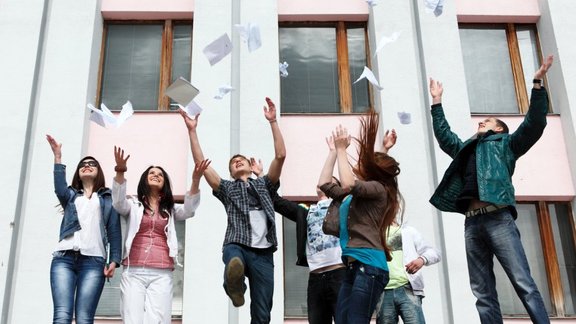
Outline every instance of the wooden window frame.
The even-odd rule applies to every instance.
[[[123,20],[119,21],[115,20],[104,21],[103,34],[101,46],[99,67],[98,82],[96,100],[98,107],[101,102],[102,81],[104,70],[104,61],[106,49],[106,43],[109,25],[157,25],[162,24],[163,28],[161,50],[161,56],[158,94],[158,106],[156,110],[140,110],[141,112],[146,111],[154,112],[155,111],[170,111],[170,98],[165,95],[165,90],[170,84],[172,76],[172,60],[174,27],[177,25],[189,25],[193,28],[193,24],[192,20]]]
[[[514,23],[500,24],[464,23],[460,23],[458,28],[464,28],[477,26],[479,27],[486,26],[488,29],[491,25],[495,29],[499,27],[503,29],[506,33],[513,78],[514,82],[515,94],[519,111],[517,112],[520,114],[526,114],[529,107],[529,96],[526,89],[526,82],[524,78],[524,74],[516,30],[519,26],[532,28],[536,36],[536,47],[539,60],[543,63],[543,60],[538,32],[535,24],[518,24]],[[544,83],[546,84],[546,79],[544,79]]]
[[[558,256],[554,239],[554,234],[552,228],[552,223],[548,206],[552,204],[566,204],[569,218],[572,227],[574,244],[576,247],[576,229],[572,212],[571,204],[567,202],[545,201],[533,201],[531,202],[519,202],[522,204],[530,204],[535,206],[537,213],[538,225],[542,247],[544,264],[546,271],[547,280],[550,296],[552,311],[551,317],[556,318],[574,318],[571,316],[566,316],[564,294],[562,286],[562,279],[560,273],[560,268],[558,262]]]
[[[366,22],[333,21],[335,22],[281,22],[279,28],[297,28],[332,27],[336,29],[336,39],[337,61],[338,73],[339,95],[340,114],[355,114],[353,110],[352,87],[352,83],[350,79],[350,74],[348,51],[348,46],[347,29],[351,27],[364,28],[366,66],[370,67],[371,65],[367,26]],[[373,93],[371,87],[368,86],[369,111],[374,111]]]

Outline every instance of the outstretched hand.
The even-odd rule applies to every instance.
[[[383,147],[386,152],[396,144],[397,139],[397,135],[395,129],[390,130],[386,130],[383,142]]]
[[[538,70],[536,71],[534,75],[534,79],[538,79],[541,80],[545,75],[553,63],[553,55],[548,55]]]
[[[263,172],[264,167],[261,159],[256,160],[255,158],[251,157],[250,159],[250,163],[251,171],[258,177],[260,177]]]
[[[441,82],[433,80],[434,79],[430,78],[429,86],[430,96],[431,94],[433,100],[433,104],[441,103],[442,99],[443,91],[443,87]]]
[[[62,144],[57,142],[52,136],[47,134],[46,137],[47,140],[50,145],[54,155],[55,159],[60,159],[61,157],[61,150]]]
[[[330,151],[335,151],[336,147],[335,149],[334,136],[332,135],[327,137],[326,138],[326,142],[328,147]]]
[[[183,110],[181,108],[179,111],[180,114],[183,118],[185,123],[188,130],[189,131],[196,131],[198,121],[200,114],[195,115],[195,117],[193,118],[189,117],[187,113]]]
[[[267,103],[268,107],[264,106],[263,108],[265,117],[269,122],[273,122],[276,121],[276,108],[274,103],[270,98],[266,97],[265,99]]]
[[[130,155],[126,156],[126,158],[124,158],[124,150],[119,147],[114,146],[114,152],[115,160],[116,164],[115,171],[120,172],[125,172],[127,169],[127,160],[129,159]]]
[[[205,170],[210,166],[212,160],[206,159],[204,161],[203,159],[200,163],[196,163],[195,166],[193,173],[193,180],[198,181],[199,181],[202,176],[203,175]]]
[[[339,125],[332,134],[332,137],[334,141],[334,145],[336,149],[345,149],[350,145],[351,141],[351,135],[348,134],[347,128],[346,128],[341,125]]]

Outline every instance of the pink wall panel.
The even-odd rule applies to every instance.
[[[99,160],[104,169],[107,185],[111,188],[115,163],[113,149],[115,145],[123,148],[131,156],[128,162],[128,172],[124,175],[128,181],[128,194],[136,194],[137,183],[143,171],[150,165],[158,165],[163,167],[169,175],[172,183],[172,187],[174,195],[184,195],[192,181],[187,177],[188,167],[188,155],[190,151],[187,131],[180,115],[176,113],[136,113],[123,125],[117,129],[105,129],[94,123],[90,123],[88,147],[87,154],[92,155]]]
[[[278,0],[278,13],[280,21],[335,21],[339,20],[352,21],[364,21],[368,20],[369,8],[367,4],[364,0]]]
[[[476,23],[536,23],[540,15],[538,0],[456,0],[456,9],[459,22]]]
[[[156,19],[193,19],[194,0],[164,0],[160,1],[154,0],[102,0],[101,12],[105,19],[125,20],[128,19],[141,19],[145,20]]]

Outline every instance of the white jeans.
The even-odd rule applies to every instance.
[[[160,324],[171,323],[173,284],[173,274],[172,270],[159,269],[140,267],[126,267],[122,273],[121,284],[121,312],[123,323],[132,324]]]

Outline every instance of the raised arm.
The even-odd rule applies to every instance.
[[[382,152],[384,153],[388,153],[389,149],[391,149],[396,143],[397,139],[397,135],[395,129],[390,130],[386,130],[383,142],[382,148]]]
[[[51,135],[46,135],[46,138],[53,152],[54,158],[54,186],[56,195],[60,203],[63,208],[65,207],[69,197],[70,193],[68,189],[68,185],[66,181],[65,166],[61,164],[61,158],[62,152],[61,150],[62,144],[57,142]]]
[[[323,184],[330,183],[332,180],[334,168],[336,161],[337,156],[336,149],[334,145],[334,141],[333,136],[326,137],[326,142],[328,146],[329,150],[328,155],[325,162],[320,174],[318,182],[318,187],[322,186]]]
[[[451,131],[450,127],[445,117],[442,106],[443,84],[430,78],[429,88],[432,99],[432,105],[431,110],[433,122],[433,128],[435,136],[440,147],[444,152],[453,158],[459,152],[463,145],[463,143],[457,135]]]
[[[200,161],[200,163],[196,163],[195,166],[192,177],[192,184],[190,190],[190,194],[193,195],[199,193],[199,183],[202,176],[206,170],[210,165],[211,161],[207,159]]]
[[[526,153],[538,140],[541,136],[547,123],[546,119],[549,104],[546,90],[541,85],[542,80],[553,63],[553,55],[549,55],[539,69],[534,73],[534,81],[530,101],[530,106],[523,121],[517,129],[511,136],[511,148],[517,158]]]
[[[112,201],[114,209],[122,216],[128,216],[131,207],[126,197],[126,180],[124,174],[127,170],[127,162],[130,156],[129,154],[125,157],[125,153],[123,149],[115,146],[114,149],[114,155],[116,164],[115,168],[116,174],[113,180],[112,189]]]
[[[272,161],[267,175],[269,179],[273,184],[278,182],[280,177],[283,165],[286,155],[286,149],[282,134],[277,122],[276,112],[276,108],[274,103],[270,98],[266,97],[266,100],[268,107],[264,106],[264,114],[266,118],[269,122],[271,127],[274,144],[275,155]]]
[[[191,118],[187,115],[185,111],[181,110],[180,109],[180,113],[183,119],[188,130],[189,139],[193,158],[196,164],[200,164],[201,162],[205,160],[204,155],[201,148],[196,131],[199,118],[199,115],[196,115],[195,118]],[[208,183],[213,190],[217,190],[220,184],[221,178],[215,170],[209,165],[207,165],[203,173]]]
[[[355,179],[348,158],[347,149],[351,141],[351,137],[348,133],[347,129],[343,126],[339,125],[333,133],[334,144],[336,149],[339,176],[342,188],[348,191],[354,186]]]

